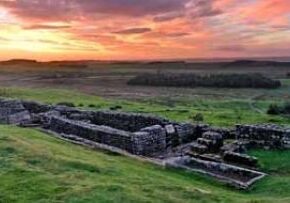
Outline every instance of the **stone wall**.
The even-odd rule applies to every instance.
[[[200,173],[211,176],[219,180],[228,184],[236,187],[240,189],[247,189],[253,184],[257,181],[264,177],[266,174],[260,172],[231,165],[223,163],[217,163],[219,162],[201,160],[193,157],[184,156],[182,157],[176,157],[165,160],[165,166],[172,168],[178,168]]]
[[[138,131],[143,128],[145,128],[149,126],[158,125],[164,126],[169,123],[169,121],[165,119],[157,117],[146,115],[130,113],[124,113],[108,111],[98,111],[92,113],[92,123],[96,124],[97,125],[105,125],[124,130],[133,132]]]
[[[29,111],[26,110],[23,105],[21,101],[15,100],[0,99],[0,123],[3,124],[20,124],[20,123],[29,121],[31,119]]]
[[[148,127],[143,129],[139,132],[134,133],[113,128],[106,126],[102,126],[91,124],[86,123],[81,121],[75,121],[60,117],[53,116],[49,119],[50,121],[48,128],[53,131],[59,133],[70,134],[78,136],[95,142],[112,146],[125,150],[136,155],[151,156],[155,154],[163,152],[166,148],[166,137],[165,130],[160,126],[156,126]]]
[[[170,121],[160,117],[142,114],[130,113],[111,111],[83,111],[68,107],[59,107],[54,108],[54,110],[59,111],[63,115],[70,119],[77,120],[82,120],[91,122],[92,124],[110,126],[122,130],[133,132],[139,131],[140,129],[155,125],[160,125],[163,127],[169,123]]]
[[[38,102],[32,101],[21,101],[22,104],[25,109],[31,113],[35,114],[47,112],[51,110],[52,110],[53,106],[44,104]]]
[[[202,136],[203,133],[207,130],[208,126],[206,125],[199,124],[181,123],[176,123],[178,124],[173,124],[175,131],[175,133],[171,133],[169,138],[167,138],[168,142],[171,142],[168,144],[172,147],[175,147],[179,145],[191,142]]]
[[[245,166],[253,167],[257,167],[258,163],[258,161],[256,157],[250,156],[245,154],[237,153],[229,151],[228,151],[223,154],[223,160],[230,163],[233,163]]]
[[[260,146],[272,148],[289,148],[290,140],[290,129],[284,128],[280,126],[269,124],[265,124],[263,125],[237,125],[236,128],[236,133],[237,139],[242,140],[250,141],[249,145],[258,146]]]
[[[131,133],[115,129],[105,126],[99,126],[93,125],[79,121],[74,121],[59,117],[52,116],[50,122],[49,129],[55,132],[60,133],[76,135],[86,139],[100,143],[105,144],[123,149],[130,152],[133,152],[132,134]]]
[[[160,125],[156,125],[154,126],[153,126],[141,129],[140,132],[136,132],[133,134],[134,148],[133,146],[134,152],[134,154],[148,156],[161,153],[165,151],[167,146],[166,141],[166,133],[165,129],[161,126]]]

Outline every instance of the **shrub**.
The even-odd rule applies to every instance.
[[[75,104],[71,102],[61,102],[59,103],[56,104],[60,106],[75,107]]]
[[[277,115],[280,114],[281,109],[280,108],[279,106],[275,104],[271,104],[268,109],[267,112],[267,114],[273,115]]]
[[[122,106],[117,105],[117,106],[110,107],[110,110],[117,110],[122,109]]]
[[[96,108],[96,105],[94,104],[89,104],[88,107],[92,108]]]
[[[268,114],[273,115],[286,114],[284,115],[288,114],[286,115],[290,114],[290,103],[285,103],[284,105],[280,106],[279,106],[276,104],[271,104],[268,109],[267,112]]]
[[[200,122],[204,121],[204,118],[202,114],[200,113],[198,113],[194,115],[191,117],[192,120],[196,122]]]

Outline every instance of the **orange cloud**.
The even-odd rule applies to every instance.
[[[261,1],[262,0],[258,1],[254,4],[249,7],[249,8],[245,7],[242,15],[247,21],[255,23],[265,23],[275,25],[289,25],[290,7],[290,3],[286,0],[265,0]]]

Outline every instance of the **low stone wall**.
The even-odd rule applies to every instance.
[[[95,142],[104,144],[122,149],[134,154],[138,155],[149,156],[153,156],[154,154],[163,152],[166,148],[166,137],[165,130],[160,126],[154,126],[143,129],[139,132],[133,133],[112,128],[111,127],[94,125],[79,121],[75,121],[59,117],[53,116],[50,119],[49,129],[55,132],[60,133],[76,135]]]
[[[60,112],[60,115],[72,120],[82,121],[96,125],[100,125],[109,126],[113,128],[122,130],[130,132],[141,132],[145,129],[151,126],[157,125],[162,127],[163,133],[158,134],[161,138],[159,138],[163,141],[158,141],[157,143],[159,146],[159,142],[165,143],[166,147],[164,148],[171,148],[195,140],[203,134],[208,127],[207,125],[195,125],[188,123],[178,123],[172,122],[166,119],[161,118],[149,115],[130,113],[117,112],[109,111],[83,111],[68,107],[59,107],[61,106],[54,108],[54,111]],[[163,135],[165,135],[165,141],[163,140]],[[162,145],[162,150],[164,147]]]
[[[191,142],[197,139],[202,136],[202,134],[206,131],[208,127],[207,125],[199,124],[181,123],[177,124],[173,124],[173,126],[175,130],[175,132],[170,134],[170,135],[167,139],[169,143],[167,144],[171,146],[171,147],[175,147],[179,145]]]
[[[270,124],[266,124],[264,125],[236,125],[236,131],[237,139],[250,141],[250,144],[260,146],[266,146],[272,148],[288,148],[290,143],[290,129],[285,128],[275,125]]]
[[[74,121],[59,117],[53,116],[50,120],[49,129],[55,132],[60,133],[76,135],[92,141],[120,148],[133,153],[133,147],[132,136],[130,133],[123,131],[104,126],[97,126],[78,121]]]
[[[23,105],[21,101],[15,100],[0,99],[0,123],[3,124],[20,124],[20,123],[29,121],[31,119],[29,111],[26,110]]]
[[[228,151],[223,154],[223,160],[230,163],[233,163],[245,166],[253,167],[257,167],[258,163],[258,161],[256,157],[249,156],[245,154],[237,153],[229,151]]]
[[[115,128],[133,132],[138,131],[143,128],[145,128],[149,126],[158,125],[164,126],[169,123],[171,122],[167,120],[162,118],[161,118],[148,115],[131,113],[124,113],[108,111],[98,111],[92,113],[92,123],[96,124],[97,125],[105,125],[110,126]]]
[[[122,130],[133,132],[139,131],[140,129],[155,125],[160,125],[163,127],[171,122],[170,121],[156,116],[146,115],[142,114],[130,113],[111,111],[83,111],[68,107],[59,107],[54,108],[54,110],[59,111],[63,115],[70,119],[77,120],[81,120],[90,121],[92,124],[110,126]]]
[[[161,126],[160,125],[156,125],[154,126],[153,126],[141,129],[140,132],[135,132],[133,135],[134,145],[133,150],[134,148],[134,154],[151,156],[152,155],[161,153],[165,151],[166,149],[166,133],[165,129]]]
[[[208,131],[218,133],[222,135],[223,139],[235,139],[236,137],[236,133],[234,128],[227,128],[217,127],[207,126],[209,127],[205,130]]]
[[[35,114],[47,112],[51,110],[52,110],[53,106],[44,104],[38,102],[32,101],[21,101],[22,104],[25,109],[31,113]]]
[[[264,177],[266,174],[256,171],[235,166],[223,163],[202,160],[186,156],[181,157],[176,157],[165,160],[165,166],[170,167],[184,169],[190,171],[201,173],[208,175],[228,184],[236,187],[240,189],[247,189],[257,181]]]

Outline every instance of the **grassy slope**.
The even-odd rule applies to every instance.
[[[91,150],[55,139],[32,129],[24,129],[8,126],[0,126],[0,202],[270,202],[290,202],[290,180],[290,165],[288,161],[280,167],[275,168],[275,174],[262,181],[250,192],[237,192],[201,176],[178,171],[165,170],[156,166],[140,162],[124,157]],[[267,154],[256,152],[262,158],[265,170],[273,170],[267,160],[268,156],[273,157],[273,161],[280,163],[274,153]],[[284,152],[282,161],[288,159],[290,152]]]
[[[0,202],[97,202],[159,202],[204,202],[290,202],[290,152],[270,152],[256,151],[252,153],[260,158],[263,170],[271,175],[257,184],[251,192],[238,192],[196,174],[189,174],[179,171],[170,171],[123,157],[99,152],[95,152],[57,140],[34,130],[0,125]],[[161,102],[148,102],[142,103],[122,101],[109,101],[93,96],[84,95],[76,92],[57,90],[50,90],[14,89],[1,90],[1,95],[15,98],[32,99],[50,103],[56,103],[62,101],[69,101],[87,106],[94,103],[99,108],[108,108],[115,105],[122,105],[124,110],[148,112],[152,112],[178,120],[186,120],[191,113],[198,112],[203,112],[210,117],[212,111],[214,118],[210,121],[216,124],[222,124],[227,122],[234,123],[233,117],[236,113],[236,108],[240,109],[246,115],[243,119],[248,122],[263,122],[269,119],[275,119],[279,122],[288,122],[287,118],[277,117],[270,117],[264,114],[259,115],[250,111],[245,101],[201,101],[188,105],[186,101],[177,103],[172,107]],[[229,115],[229,117],[214,117],[218,115]],[[185,109],[189,109],[189,112],[181,112]],[[263,102],[260,107],[266,106]]]

